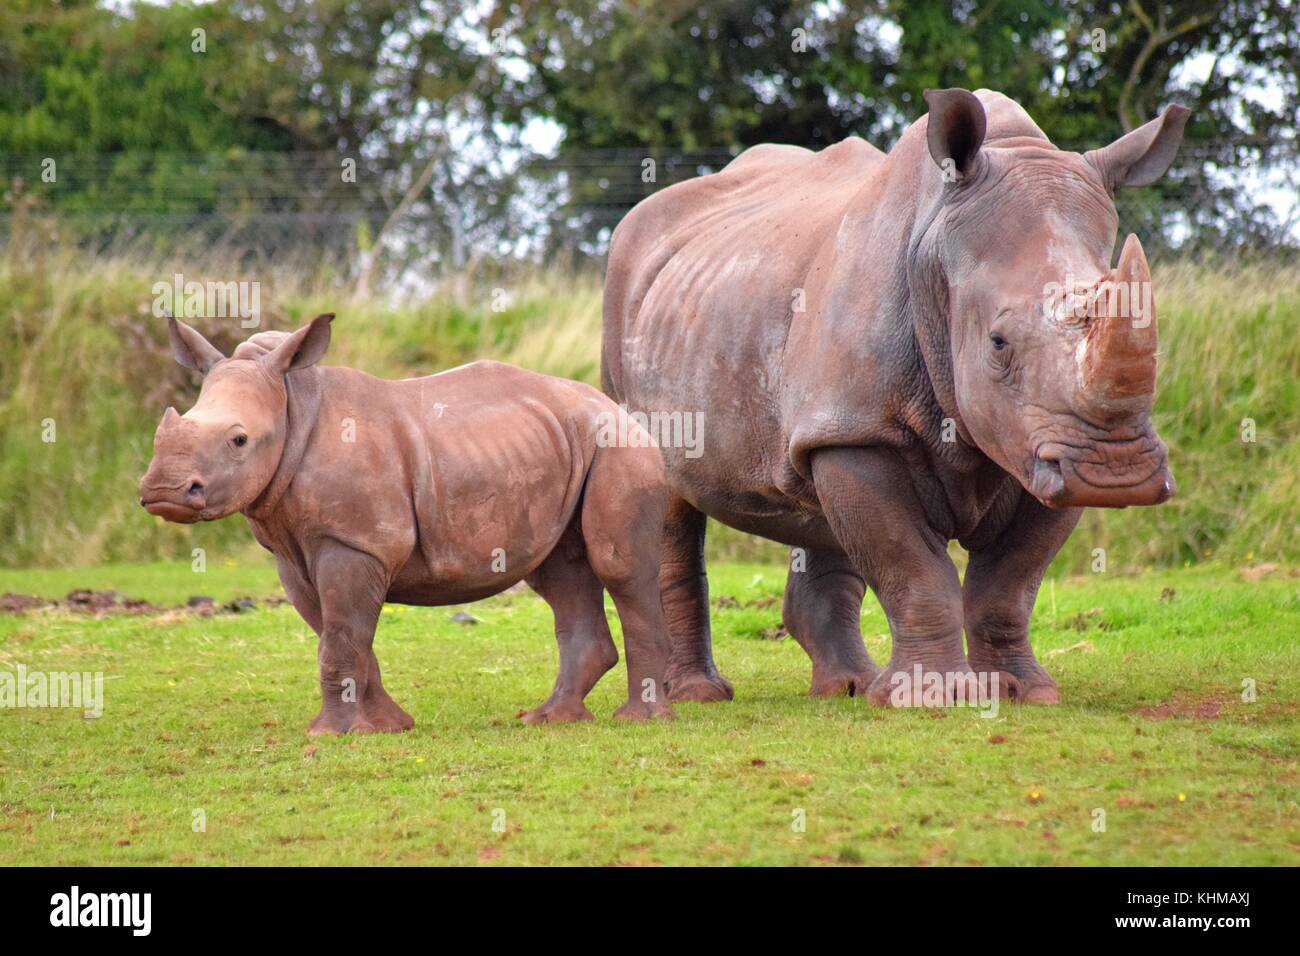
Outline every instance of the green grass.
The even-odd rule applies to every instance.
[[[105,714],[95,721],[68,710],[0,710],[0,861],[27,864],[478,864],[1295,864],[1300,861],[1300,821],[1297,817],[1300,579],[1282,570],[1252,582],[1227,565],[1212,563],[1190,569],[1064,579],[1046,584],[1032,622],[1036,650],[1063,689],[1059,708],[1005,707],[991,720],[972,710],[894,712],[873,709],[860,699],[815,700],[806,696],[810,666],[794,642],[762,637],[778,623],[783,570],[775,565],[714,564],[714,597],[732,596],[739,605],[714,611],[716,658],[738,690],[730,705],[678,705],[675,721],[632,726],[610,720],[625,682],[621,664],[590,697],[594,723],[530,729],[513,716],[548,693],[556,659],[548,610],[528,591],[475,604],[478,626],[451,623],[452,609],[387,608],[376,644],[388,689],[418,722],[406,735],[309,739],[303,732],[317,708],[314,635],[289,607],[205,618],[186,615],[82,617],[50,611],[0,618],[0,667],[105,672]],[[270,566],[211,560],[203,576],[184,562],[71,570],[0,571],[0,590],[60,596],[74,586],[106,587],[173,605],[196,593],[223,599],[277,589]],[[887,625],[878,606],[868,601],[862,628],[877,661],[888,654]],[[1255,703],[1240,699],[1247,677],[1258,686]],[[1093,832],[1094,809],[1106,811],[1106,832]],[[192,830],[193,810],[206,813],[206,833]],[[806,813],[806,832],[791,830],[794,810]],[[495,810],[504,811],[505,833],[493,832]]]

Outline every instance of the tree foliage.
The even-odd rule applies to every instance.
[[[740,149],[759,142],[790,142],[817,148],[857,134],[885,148],[924,110],[922,92],[931,86],[994,87],[1021,101],[1055,142],[1076,148],[1100,145],[1154,116],[1169,101],[1195,109],[1180,166],[1132,212],[1153,228],[1189,235],[1229,233],[1265,245],[1288,232],[1231,171],[1259,169],[1273,189],[1295,189],[1300,33],[1296,0],[501,0],[222,0],[155,5],[66,0],[8,0],[0,9],[0,163],[11,200],[32,192],[63,212],[125,211],[183,222],[217,211],[266,226],[276,214],[318,216],[314,237],[341,237],[364,246],[400,210],[420,223],[417,238],[462,261],[467,249],[516,249],[536,223],[526,214],[551,194],[568,193],[575,211],[552,243],[589,242],[650,189],[715,166]],[[558,155],[527,184],[517,168],[523,134],[542,123],[559,130]],[[642,156],[659,156],[665,166],[651,183],[640,173]],[[40,162],[49,157],[59,165],[58,185],[42,181]],[[337,167],[350,156],[360,168],[355,182],[345,182]]]

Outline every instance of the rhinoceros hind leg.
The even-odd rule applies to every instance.
[[[667,496],[660,450],[650,445],[643,447],[599,447],[589,470],[581,508],[581,528],[591,569],[610,594],[621,622],[627,668],[628,701],[613,714],[618,719],[635,720],[674,716],[665,677],[671,646],[659,585],[659,574]]]
[[[866,582],[846,556],[822,550],[807,549],[792,559],[784,597],[783,622],[790,633],[809,655],[813,669],[810,694],[820,697],[865,695],[868,688],[880,674],[880,668],[870,659],[862,639],[859,622]]]
[[[663,559],[659,573],[659,584],[672,646],[666,677],[670,699],[677,701],[715,702],[733,700],[734,692],[730,683],[718,670],[713,660],[709,614],[709,594],[704,555],[706,516],[682,499],[675,498],[670,501],[664,524]]]
[[[601,677],[618,663],[618,655],[604,614],[602,585],[588,563],[577,517],[575,518],[551,554],[525,581],[549,603],[554,615],[561,666],[552,693],[542,704],[518,715],[527,724],[560,723],[593,719],[583,700]]]

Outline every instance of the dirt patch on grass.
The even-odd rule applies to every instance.
[[[36,611],[51,611],[98,616],[123,613],[127,614],[156,615],[187,613],[205,616],[221,613],[243,613],[257,609],[260,602],[250,597],[241,597],[219,604],[213,598],[199,595],[190,597],[186,604],[175,607],[162,607],[143,600],[128,597],[116,591],[97,591],[86,589],[75,589],[62,599],[53,599],[30,595],[11,593],[0,594],[0,614],[18,615]],[[265,606],[276,606],[288,602],[284,596],[273,595],[262,599],[261,604]]]

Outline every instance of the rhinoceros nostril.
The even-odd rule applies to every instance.
[[[189,494],[194,495],[201,494],[204,488],[202,482],[196,480],[192,482],[189,488]]]

